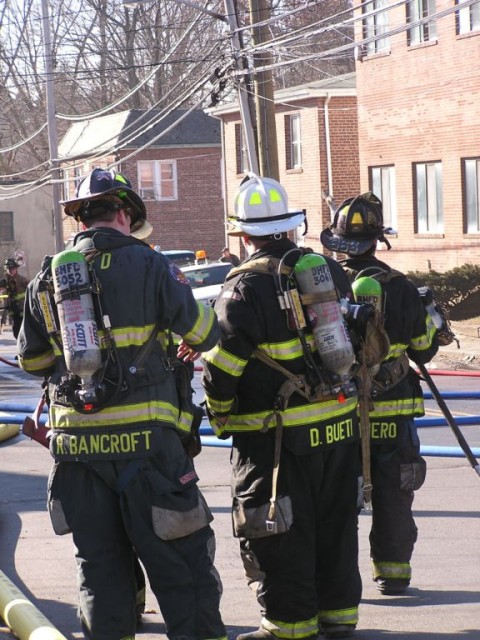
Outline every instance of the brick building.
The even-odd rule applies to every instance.
[[[155,229],[147,241],[164,249],[204,249],[212,257],[218,257],[225,243],[224,207],[222,193],[220,123],[200,110],[189,112],[177,109],[164,117],[157,111],[130,110],[73,124],[59,145],[59,150],[65,182],[65,197],[72,197],[76,182],[94,168],[120,162],[115,167],[127,175],[146,204],[149,220]],[[64,222],[64,234],[67,239],[79,226],[67,218]],[[66,160],[67,156],[75,156],[75,169],[71,168],[72,161]]]
[[[289,206],[307,209],[308,229],[305,237],[298,236],[297,241],[318,250],[322,249],[319,239],[320,231],[330,223],[330,212],[322,197],[322,191],[333,196],[337,203],[358,192],[359,182],[357,114],[355,82],[355,74],[351,73],[275,92],[275,111],[279,164],[279,177],[289,196]],[[226,208],[229,215],[233,214],[233,201],[235,192],[248,169],[246,152],[238,104],[232,103],[213,109],[212,113],[222,121],[223,126]],[[236,254],[240,251],[239,240],[232,238],[230,244]]]
[[[467,263],[480,263],[480,2],[464,6],[461,0],[411,0],[400,4],[390,0],[373,0],[362,4],[355,0],[355,15],[361,19],[356,22],[357,60],[356,64],[359,138],[360,180],[362,191],[372,189],[383,201],[387,222],[398,231],[398,237],[392,239],[392,249],[388,254],[388,262],[399,269],[426,271],[430,268],[442,272]]]
[[[40,269],[44,256],[54,253],[54,224],[52,204],[52,189],[50,185],[44,185],[32,191],[29,182],[23,183],[19,181],[14,183],[0,180],[0,278],[4,277],[4,263],[7,258],[15,258],[21,265],[20,274],[31,280]],[[23,184],[25,190],[23,194],[13,197],[3,197],[11,195],[12,185],[21,191]]]

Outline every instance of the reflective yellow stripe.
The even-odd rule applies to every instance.
[[[117,328],[110,330],[115,341],[115,345],[119,348],[123,348],[133,346],[141,347],[147,340],[151,334],[154,328],[153,324],[138,327],[133,326]],[[164,349],[166,343],[165,332],[159,332],[157,339]],[[100,341],[103,348],[105,344],[105,334],[103,330],[99,330]]]
[[[204,359],[229,375],[236,377],[240,377],[248,361],[237,357],[233,355],[218,345],[203,355]]]
[[[399,416],[403,415],[407,416],[424,414],[424,403],[422,397],[415,397],[417,398],[399,399],[395,399],[384,401],[374,401],[374,410],[369,412],[369,417]]]
[[[193,419],[193,414],[189,412],[181,412],[176,425],[178,429],[186,432],[190,432]]]
[[[292,360],[298,358],[303,358],[303,352],[302,345],[299,339],[296,338],[289,341],[278,343],[264,343],[259,345],[259,348],[272,358],[278,360]],[[315,342],[312,334],[307,334],[305,337],[307,342],[312,350],[312,352],[316,350]]]
[[[288,408],[281,412],[284,427],[291,427],[315,424],[320,421],[324,421],[341,417],[353,411],[357,404],[357,397],[349,398],[343,403],[339,403],[335,400],[331,400],[324,402],[311,403],[297,407]],[[235,415],[230,413],[227,423],[222,431],[218,431],[217,436],[224,432],[245,432],[259,430],[264,428],[264,420],[272,414],[272,410],[255,413]],[[275,420],[269,421],[269,428],[273,428],[276,424]]]
[[[184,340],[190,345],[194,346],[200,344],[205,341],[211,331],[215,318],[215,313],[211,307],[198,302],[197,305],[199,314],[195,323],[191,330],[183,336]]]
[[[215,414],[222,413],[224,414],[229,413],[234,403],[234,398],[227,400],[217,400],[210,398],[206,396],[207,407],[211,412]]]
[[[274,637],[288,639],[299,639],[314,636],[318,634],[318,620],[316,616],[308,620],[298,621],[293,623],[276,620],[270,620],[264,616],[262,619],[260,627],[272,633]]]
[[[318,618],[320,623],[335,624],[347,624],[356,625],[358,622],[358,607],[351,608],[338,610],[320,610],[318,614]]]
[[[26,358],[19,356],[19,363],[21,368],[27,372],[36,372],[45,369],[49,368],[54,365],[55,360],[55,356],[53,352],[49,350],[35,357],[30,357]]]
[[[166,422],[176,426],[178,421],[178,409],[169,402],[151,401],[142,403],[119,405],[106,408],[96,413],[90,414],[77,412],[72,408],[52,404],[50,408],[50,424],[52,428],[66,429],[74,427],[85,427],[124,426],[143,422],[156,421]]]
[[[411,578],[411,567],[409,562],[372,562],[373,579],[375,580],[380,577],[385,578],[405,579],[410,580]]]
[[[147,341],[153,330],[154,324],[150,324],[140,327],[131,326],[112,329],[111,332],[117,348],[140,347]],[[100,344],[102,349],[106,349],[105,331],[100,328],[98,332]],[[166,339],[165,332],[162,331],[158,333],[157,340],[165,351]],[[51,340],[51,345],[56,355],[60,356],[62,353],[55,341]]]
[[[408,346],[407,344],[402,343],[399,343],[395,344],[390,344],[390,347],[388,355],[386,359],[384,360],[388,360],[400,357],[404,354]]]
[[[427,312],[426,321],[427,332],[417,337],[411,339],[410,345],[413,349],[418,351],[425,350],[431,347],[436,330],[436,328],[429,314]]]

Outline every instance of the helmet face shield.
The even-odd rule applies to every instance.
[[[63,201],[65,214],[71,216],[80,221],[94,218],[96,209],[93,203],[100,200],[104,203],[112,203],[111,209],[122,207],[128,209],[131,219],[131,228],[146,219],[146,208],[139,195],[132,189],[131,182],[124,176],[116,171],[96,168],[78,184],[75,199]],[[101,205],[97,209],[97,215],[101,214]]]
[[[359,255],[367,251],[379,240],[386,243],[389,249],[391,245],[384,236],[393,232],[383,226],[382,203],[373,193],[369,192],[356,197],[347,199],[338,207],[332,224],[320,234],[321,243],[330,250],[355,255]]]

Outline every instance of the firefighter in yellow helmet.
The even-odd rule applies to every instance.
[[[131,235],[142,226],[146,216],[145,205],[123,174],[97,167],[80,183],[75,198],[64,202],[65,212],[83,223],[84,230],[75,236],[72,247],[44,263],[42,270],[28,287],[24,320],[18,340],[20,364],[29,373],[48,378],[50,449],[55,461],[49,483],[49,509],[54,530],[59,535],[72,532],[76,553],[79,594],[79,614],[85,635],[93,640],[134,639],[136,628],[136,599],[135,560],[137,556],[144,566],[163,615],[169,640],[227,640],[219,609],[221,585],[213,564],[214,534],[210,524],[212,516],[198,488],[196,471],[184,445],[189,442],[193,414],[184,406],[166,350],[170,331],[181,336],[189,357],[214,347],[220,334],[213,309],[196,302],[185,276],[162,255]],[[56,298],[48,296],[53,287]],[[58,314],[49,313],[56,306]]]
[[[370,534],[370,548],[373,576],[380,592],[386,595],[397,595],[405,592],[411,581],[411,559],[417,536],[417,528],[412,513],[414,493],[425,482],[426,464],[420,454],[420,444],[414,421],[415,417],[424,415],[423,395],[418,376],[409,365],[409,360],[423,365],[432,359],[438,348],[436,329],[425,308],[418,290],[403,274],[395,270],[376,256],[377,243],[381,242],[391,249],[387,236],[396,233],[383,225],[382,202],[373,194],[369,192],[346,200],[338,207],[332,225],[322,232],[320,238],[323,245],[332,251],[343,253],[349,256],[340,262],[353,284],[357,297],[361,296],[362,281],[373,278],[379,287],[380,309],[384,317],[384,326],[390,341],[390,351],[373,380],[372,393],[373,408],[370,413],[372,498],[372,524]]]
[[[322,369],[311,326],[300,333],[282,307],[279,294],[293,284],[291,276],[305,253],[288,238],[288,233],[305,222],[305,210],[288,208],[287,194],[279,182],[251,174],[241,185],[235,197],[235,215],[231,217],[231,235],[240,236],[248,256],[242,264],[230,272],[215,306],[221,329],[221,340],[205,357],[203,381],[210,422],[219,437],[233,436],[232,481],[234,535],[239,538],[241,556],[250,587],[255,587],[262,614],[260,629],[238,636],[238,640],[315,639],[321,631],[327,638],[349,637],[356,627],[361,590],[361,582],[358,568],[357,519],[358,433],[356,388],[346,398],[329,389],[333,373]],[[326,275],[343,294],[352,293],[347,279],[334,260],[317,255]]]

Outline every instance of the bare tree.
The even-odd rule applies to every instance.
[[[212,73],[228,46],[221,23],[198,11],[175,2],[153,2],[130,11],[118,0],[50,0],[49,10],[58,134],[62,135],[71,122],[63,116],[94,114],[113,106],[116,111],[131,108],[166,107],[171,104],[185,107],[195,103],[195,96],[188,93],[188,86],[194,87],[198,79]],[[41,7],[40,0],[3,0],[0,11],[0,149],[25,140],[16,150],[0,153],[0,171],[3,176],[29,169],[28,176],[33,177],[45,171],[48,155],[47,133],[45,129],[29,141],[32,134],[46,123],[45,72]],[[216,42],[219,49],[211,50]]]

